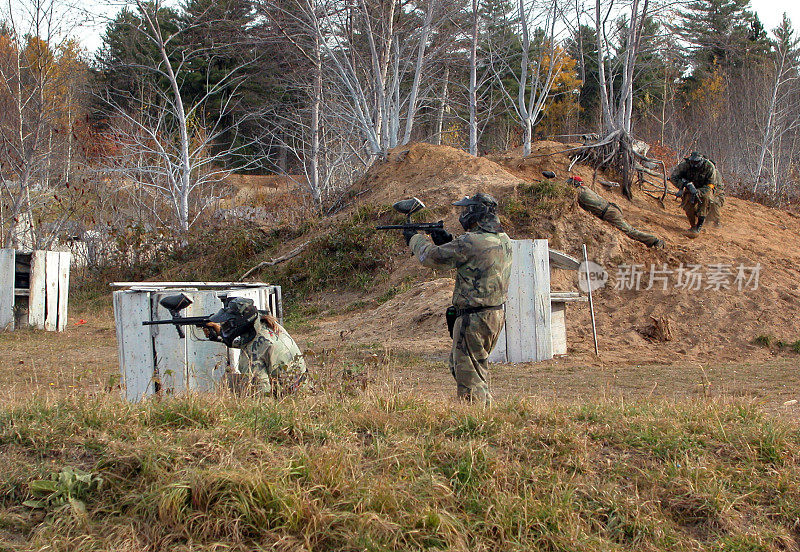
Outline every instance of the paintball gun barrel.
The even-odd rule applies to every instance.
[[[180,317],[180,311],[186,308],[192,304],[191,299],[181,292],[180,294],[166,296],[158,302],[169,311],[172,317],[172,320],[143,321],[142,325],[146,326],[153,325],[163,325],[170,324],[175,325],[177,331],[180,338],[186,338],[181,326],[188,325],[193,325],[197,327],[205,327],[209,321],[210,315],[203,316],[185,317]]]
[[[434,223],[415,223],[411,222],[411,215],[425,208],[424,202],[415,197],[399,201],[393,204],[393,209],[398,212],[406,215],[406,224],[383,225],[377,226],[376,229],[380,230],[401,229],[399,230],[409,229],[428,232],[438,229],[443,229],[443,221],[439,221]]]

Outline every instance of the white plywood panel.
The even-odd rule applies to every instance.
[[[141,325],[142,321],[151,319],[150,292],[116,291],[114,295],[114,310],[117,333],[120,367],[123,386],[123,396],[130,401],[137,402],[154,393],[154,379],[153,368],[154,364],[153,349],[149,327]]]
[[[227,364],[227,349],[224,344],[206,340],[201,328],[193,327],[186,327],[187,341],[187,354],[186,358],[188,389],[199,392],[209,391],[215,389],[218,383],[224,376]],[[215,314],[222,307],[222,303],[214,291],[198,291],[191,294],[193,304],[186,310],[186,316],[199,316]]]
[[[58,286],[57,313],[57,330],[62,331],[66,328],[68,317],[68,307],[69,285],[71,254],[70,252],[59,252],[59,259]]]
[[[563,355],[567,354],[566,325],[566,304],[562,302],[553,302],[551,312],[551,325],[552,347],[552,351],[554,355]]]
[[[45,310],[45,319],[44,328],[48,331],[56,331],[57,327],[58,303],[59,253],[54,251],[45,252],[46,257],[45,270],[46,289]]]
[[[533,247],[531,251],[533,268],[531,293],[532,297],[533,325],[535,333],[533,360],[537,361],[551,359],[553,355],[552,347],[551,328],[550,272],[549,265],[549,247],[546,239],[538,239],[533,241]]]
[[[549,251],[546,240],[512,240],[512,269],[506,306],[506,323],[496,346],[490,357],[491,362],[521,362],[538,361],[552,358],[551,322],[550,305]]]
[[[154,349],[154,374],[159,384],[158,391],[165,395],[173,395],[182,393],[187,389],[186,372],[186,340],[180,337],[174,324],[148,326]],[[167,296],[173,295],[179,292],[170,290],[161,292],[139,292],[151,296],[150,305],[152,318],[146,318],[141,320],[171,320],[172,317],[168,310],[159,304],[160,300]],[[188,316],[184,310],[181,315]],[[190,297],[192,293],[186,292]],[[188,329],[184,327],[184,332]]]
[[[15,272],[15,251],[12,249],[0,249],[0,331],[6,330],[10,331],[14,329],[14,294]]]
[[[39,329],[44,329],[45,320],[46,298],[46,251],[38,250],[32,252],[31,261],[30,286],[29,309],[29,326]]]

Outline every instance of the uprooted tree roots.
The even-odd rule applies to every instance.
[[[632,139],[627,132],[621,130],[610,133],[603,138],[586,143],[571,154],[573,160],[571,166],[578,162],[591,165],[597,170],[604,169],[614,169],[622,175],[621,189],[624,196],[630,200],[633,196],[632,191],[634,177],[638,181],[639,187],[647,194],[663,203],[667,190],[666,168],[663,162],[646,156],[649,147],[643,142]],[[663,182],[654,182],[648,179],[648,176],[660,178]],[[655,171],[660,165],[661,173]]]

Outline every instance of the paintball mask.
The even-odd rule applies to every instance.
[[[238,297],[234,297],[223,301],[225,306],[208,320],[220,324],[221,328],[220,340],[229,347],[238,348],[252,340],[255,336],[255,322],[259,315],[252,299]]]
[[[696,169],[700,167],[703,164],[704,158],[699,152],[693,151],[687,159],[688,164],[693,168]]]
[[[495,223],[499,226],[496,214],[497,201],[490,195],[485,193],[480,192],[470,197],[465,197],[451,205],[464,207],[458,220],[466,232],[477,225],[482,227],[489,226],[483,229],[497,233],[498,229],[494,229]]]

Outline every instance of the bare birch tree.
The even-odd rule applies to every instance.
[[[169,206],[170,218],[157,217],[160,223],[179,231],[186,232],[208,205],[212,204],[214,197],[202,197],[199,192],[221,181],[232,172],[227,163],[232,158],[241,158],[253,140],[238,141],[238,126],[242,121],[229,122],[226,116],[231,112],[244,77],[240,72],[252,61],[245,61],[231,68],[213,83],[207,80],[205,93],[187,103],[181,89],[181,83],[188,69],[187,64],[195,56],[208,53],[179,43],[179,36],[185,29],[181,28],[171,34],[165,31],[159,18],[160,2],[146,3],[136,0],[134,4],[143,24],[136,29],[155,49],[158,57],[149,64],[131,64],[131,68],[142,72],[141,87],[136,91],[108,90],[101,97],[109,108],[109,118],[114,124],[112,135],[121,148],[118,158],[109,160],[102,170],[149,190]],[[238,168],[247,168],[258,161],[251,157],[240,162]],[[213,97],[220,103],[214,111],[205,109]],[[138,107],[134,110],[122,105],[120,97]],[[223,135],[230,147],[220,148]],[[167,88],[160,87],[160,79],[167,83]]]
[[[773,73],[768,91],[769,99],[763,126],[757,166],[754,175],[753,193],[757,192],[760,182],[765,181],[771,182],[773,195],[777,195],[782,153],[782,143],[784,136],[800,128],[800,37],[796,36],[788,17],[784,14],[782,22],[773,32],[776,40],[772,54]],[[767,177],[763,176],[766,168]],[[768,160],[769,166],[765,167]]]

